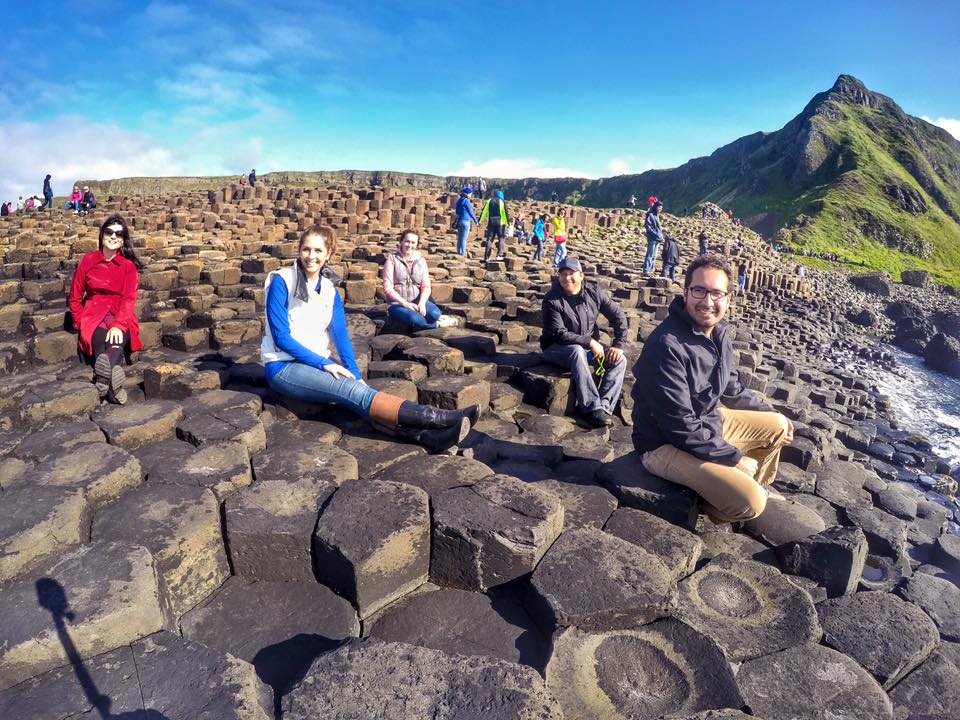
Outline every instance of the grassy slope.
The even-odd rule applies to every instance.
[[[894,159],[901,152],[916,154],[916,149],[908,146],[902,133],[872,133],[867,127],[868,122],[883,124],[884,118],[872,108],[844,105],[844,120],[823,125],[825,132],[844,149],[843,171],[835,183],[818,186],[795,199],[793,212],[808,213],[813,220],[804,227],[796,229],[795,238],[813,250],[834,252],[875,269],[885,270],[898,280],[901,271],[908,269],[927,269],[940,281],[955,285],[960,284],[960,227],[948,217],[903,166]],[[923,259],[896,250],[862,235],[860,228],[865,213],[886,225],[896,227],[905,236],[925,239],[932,248],[931,258]],[[928,207],[927,212],[915,215],[895,207],[881,189],[892,183],[911,188],[923,197]],[[937,180],[937,186],[949,196],[950,191]],[[822,210],[813,214],[818,205]]]

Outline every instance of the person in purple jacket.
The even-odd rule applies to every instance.
[[[362,379],[347,331],[344,307],[336,286],[341,280],[326,264],[336,251],[336,232],[328,226],[313,225],[301,233],[296,263],[269,274],[266,281],[265,330],[261,346],[261,356],[267,383],[276,393],[311,403],[327,403],[345,407],[401,439],[420,444],[432,451],[440,451],[461,442],[479,417],[481,408],[476,406],[461,410],[444,410],[418,404],[369,387]],[[330,358],[335,348],[339,363]]]

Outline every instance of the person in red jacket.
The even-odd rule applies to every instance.
[[[142,266],[131,245],[128,227],[121,216],[113,215],[102,224],[99,234],[99,249],[84,255],[74,273],[69,298],[74,327],[79,330],[78,345],[80,356],[94,368],[97,387],[109,401],[121,404],[126,403],[125,374],[121,364],[126,354],[141,350],[136,305],[138,285],[138,272]]]

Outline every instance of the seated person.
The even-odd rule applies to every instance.
[[[142,266],[132,247],[127,226],[122,216],[113,215],[104,222],[99,231],[99,249],[84,255],[74,272],[69,295],[69,302],[74,326],[79,332],[78,344],[80,356],[94,368],[98,390],[108,401],[120,404],[126,403],[125,375],[122,365],[124,357],[142,348],[136,311],[139,270]]]
[[[432,451],[443,450],[463,440],[480,415],[479,405],[463,410],[444,410],[417,404],[371,388],[362,380],[348,335],[343,304],[334,284],[340,281],[326,263],[336,252],[336,232],[328,226],[313,225],[301,233],[297,259],[292,265],[269,274],[266,281],[265,331],[261,346],[266,382],[276,393],[311,403],[329,403],[345,407],[404,440],[418,443]],[[339,364],[331,359],[331,344],[336,348]]]
[[[426,261],[417,248],[419,243],[419,235],[413,230],[407,229],[400,234],[397,251],[387,257],[382,269],[382,286],[384,294],[389,302],[388,313],[391,318],[416,330],[455,326],[457,323],[454,318],[442,315],[440,308],[430,301],[431,287],[429,272]]]
[[[732,350],[732,331],[723,318],[730,301],[733,282],[731,269],[720,256],[707,255],[696,258],[687,269],[683,297],[674,299],[667,317],[649,337],[634,368],[633,440],[645,468],[653,474],[695,490],[707,502],[707,514],[719,521],[739,521],[754,518],[764,510],[768,494],[765,488],[775,480],[781,448],[793,440],[793,424],[741,385]]]
[[[95,197],[93,193],[88,186],[84,186],[83,190],[83,194],[80,206],[80,214],[85,215],[97,205]]]
[[[79,212],[83,194],[77,186],[74,186],[73,190],[66,205],[65,210],[72,210],[75,212]]]
[[[594,427],[604,427],[614,424],[612,415],[621,394],[626,365],[621,347],[626,338],[627,322],[623,311],[596,283],[585,282],[581,264],[575,257],[568,256],[561,261],[557,280],[542,301],[542,321],[543,331],[540,341],[544,359],[570,371],[576,392],[578,409],[588,424]],[[604,348],[599,341],[600,331],[597,322],[598,314],[603,314],[613,327],[614,339],[610,347]],[[594,382],[594,371],[590,366],[595,361],[603,371],[599,389]]]

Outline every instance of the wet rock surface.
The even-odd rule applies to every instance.
[[[631,444],[630,373],[613,428],[592,430],[573,417],[569,374],[542,361],[540,301],[553,279],[549,264],[530,261],[530,248],[508,239],[505,259],[484,264],[456,256],[447,226],[453,194],[344,185],[305,189],[258,186],[167,197],[111,198],[87,218],[55,215],[2,218],[0,230],[0,620],[0,717],[74,717],[98,713],[76,680],[85,667],[112,714],[193,718],[208,708],[218,717],[560,717],[624,717],[719,718],[808,716],[885,717],[884,685],[900,717],[943,717],[954,705],[959,548],[949,463],[934,455],[921,427],[903,429],[863,369],[891,361],[875,335],[951,363],[958,302],[882,278],[856,282],[817,269],[800,279],[747,230],[741,247],[727,218],[712,219],[711,237],[730,241],[730,260],[748,266],[747,288],[730,306],[740,380],[795,421],[796,439],[784,452],[766,513],[743,526],[716,525],[702,515],[696,494],[647,473]],[[371,386],[452,409],[480,403],[483,416],[461,446],[436,456],[381,432],[344,410],[280,397],[266,385],[259,355],[265,274],[294,260],[298,231],[318,220],[335,224],[340,240],[335,265],[359,368]],[[81,255],[96,245],[97,226],[113,211],[127,216],[144,265],[137,302],[144,346],[127,369],[128,404],[113,406],[99,397],[89,369],[75,362],[75,339],[61,293]],[[641,274],[642,248],[634,231],[642,211],[567,206],[571,249],[628,315],[627,361],[632,364],[681,285]],[[377,276],[400,228],[419,226],[438,304],[462,325],[413,334],[387,321]],[[655,618],[671,612],[670,589],[716,573],[725,562],[724,578],[686,602],[687,622]],[[693,255],[701,220],[665,215],[664,224]],[[816,601],[833,648],[788,644],[816,636]],[[517,212],[556,212],[556,204],[519,201]],[[854,631],[875,615],[890,625],[859,637]],[[359,642],[336,649],[363,628],[376,652]],[[734,682],[728,665],[748,656]],[[813,698],[792,710],[781,698]],[[927,655],[933,623],[940,645]],[[843,703],[855,695],[866,699],[852,711]]]

